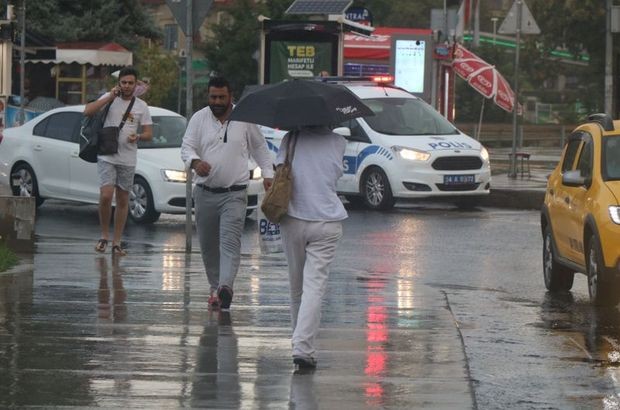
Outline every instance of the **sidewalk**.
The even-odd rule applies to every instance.
[[[547,178],[559,161],[562,149],[555,147],[523,147],[516,151],[530,154],[529,163],[530,173],[525,172],[523,176],[519,172],[516,178],[509,177],[511,148],[493,148],[489,150],[492,172],[491,195],[483,200],[482,205],[506,208],[527,209],[540,209],[544,200]]]

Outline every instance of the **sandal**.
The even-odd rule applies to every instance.
[[[127,252],[119,245],[113,245],[112,250],[113,255],[118,256],[126,256],[127,254]]]
[[[108,240],[104,239],[99,239],[95,247],[95,251],[101,253],[105,252],[106,248],[107,248]]]

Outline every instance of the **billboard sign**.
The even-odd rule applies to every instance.
[[[332,44],[324,42],[315,42],[287,41],[272,41],[270,45],[270,61],[271,62],[269,83],[274,83],[287,79],[319,76],[322,71],[331,72],[332,66]]]
[[[429,103],[431,96],[431,76],[432,56],[433,48],[430,35],[397,35],[392,37],[391,67],[394,78],[395,85],[400,87],[420,97]]]

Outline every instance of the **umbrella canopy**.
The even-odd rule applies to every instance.
[[[371,109],[366,106],[359,98],[344,86],[309,80],[291,80],[274,84],[259,86],[249,90],[240,100],[234,109],[229,119],[239,121],[254,123],[274,128],[289,130],[304,126],[337,124],[353,118],[374,115]]]
[[[494,66],[486,62],[470,51],[458,44],[456,44],[454,53],[453,68],[456,73],[486,98],[492,98],[497,105],[508,112],[512,112],[515,98],[514,93],[509,84],[502,75],[498,72]]]

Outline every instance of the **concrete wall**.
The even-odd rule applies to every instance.
[[[35,208],[35,199],[28,197],[0,196],[0,240],[6,243],[9,248],[16,252],[33,252],[34,248]]]

